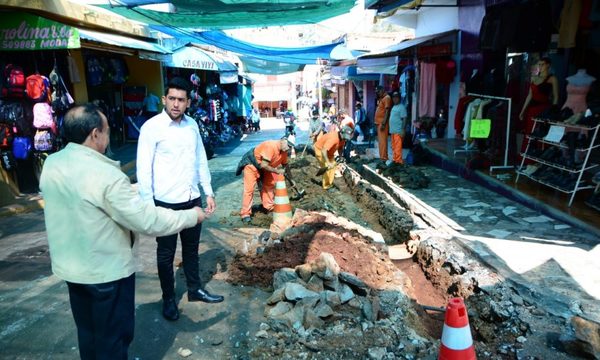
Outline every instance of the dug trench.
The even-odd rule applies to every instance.
[[[333,190],[324,191],[315,175],[318,168],[315,157],[307,153],[304,158],[291,162],[292,173],[298,188],[305,190],[305,196],[291,204],[295,209],[292,227],[280,234],[268,231],[272,215],[256,212],[251,225],[266,229],[263,233],[246,242],[228,268],[226,280],[237,285],[259,287],[273,292],[265,305],[265,320],[249,345],[248,354],[239,357],[296,359],[305,358],[347,359],[351,358],[392,359],[437,359],[444,320],[443,308],[451,297],[461,297],[465,299],[476,352],[479,358],[491,359],[536,358],[568,359],[573,357],[560,351],[581,352],[574,339],[557,340],[566,330],[568,323],[563,319],[553,317],[525,297],[446,236],[435,230],[420,217],[410,213],[382,189],[364,180],[355,169],[364,165],[360,163],[343,166]],[[415,176],[414,169],[397,169],[394,180],[400,182]],[[390,248],[394,250],[394,260],[389,259]],[[398,176],[402,171],[410,172],[407,176]]]

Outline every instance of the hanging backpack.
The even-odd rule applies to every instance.
[[[51,106],[47,103],[36,103],[33,108],[34,118],[33,123],[34,127],[39,129],[42,128],[52,128],[54,125],[52,110]]]
[[[44,101],[45,102],[50,100],[50,83],[49,79],[45,76],[37,74],[27,76],[26,81],[26,93],[27,97],[36,102]]]
[[[10,149],[13,141],[13,130],[11,125],[3,123],[0,123],[0,149]]]
[[[50,131],[46,130],[37,130],[34,139],[34,146],[35,150],[42,151],[49,151],[53,149],[54,140],[54,136]]]
[[[129,72],[126,64],[124,60],[120,58],[111,58],[108,63],[109,65],[109,77],[112,82],[116,84],[122,84],[126,82],[129,76]]]
[[[24,96],[25,88],[25,76],[22,68],[15,65],[9,64],[4,67],[4,75],[2,91],[2,97],[12,97],[21,98]]]
[[[89,86],[97,86],[103,83],[103,77],[104,69],[101,64],[98,58],[94,57],[90,57],[87,61],[86,67],[87,71],[87,81]]]
[[[30,137],[15,137],[12,145],[13,154],[16,159],[24,160],[28,158],[32,149],[32,145]]]
[[[5,150],[0,152],[0,160],[2,164],[2,167],[7,171],[11,171],[15,169],[16,167],[16,162],[14,157],[11,151],[7,150]]]

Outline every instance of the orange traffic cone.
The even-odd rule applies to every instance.
[[[291,146],[291,159],[295,159],[296,158],[296,154],[295,147],[293,146]]]
[[[473,342],[470,329],[467,311],[463,299],[459,298],[453,298],[449,300],[446,310],[445,321],[443,328],[440,350],[438,360],[475,360],[476,358]]]
[[[292,218],[292,209],[288,195],[284,176],[279,174],[276,177],[274,196],[273,223],[270,230],[277,232],[282,232],[291,226]]]

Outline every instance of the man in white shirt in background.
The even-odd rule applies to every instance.
[[[177,210],[191,208],[202,205],[199,182],[206,197],[206,214],[212,214],[216,208],[206,154],[196,121],[184,114],[191,103],[189,82],[181,78],[174,78],[168,84],[162,100],[164,107],[163,112],[148,120],[141,128],[137,151],[137,175],[140,196],[145,200],[152,201],[158,206]],[[223,296],[213,295],[204,289],[199,276],[198,259],[198,249],[201,230],[201,223],[193,227],[179,232],[182,248],[183,267],[188,291],[188,301],[200,301],[210,303],[217,303],[223,301]],[[174,321],[180,317],[176,302],[173,263],[177,245],[177,234],[169,236],[157,237],[157,263],[163,301],[162,314],[168,320]]]

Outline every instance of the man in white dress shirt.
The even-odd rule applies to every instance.
[[[201,196],[198,184],[200,184],[206,197],[206,214],[212,214],[216,207],[206,155],[197,124],[192,118],[183,114],[191,103],[190,92],[191,88],[187,81],[181,78],[174,78],[168,84],[162,100],[164,107],[163,112],[149,119],[141,128],[137,151],[137,175],[140,196],[145,200],[152,201],[158,206],[177,210],[191,208],[202,205]],[[198,249],[201,230],[201,223],[193,227],[179,232],[182,248],[183,267],[188,291],[188,300],[215,303],[223,301],[223,296],[212,295],[203,288],[199,275],[198,260]],[[157,263],[163,301],[162,313],[166,319],[173,321],[180,317],[175,296],[173,263],[177,245],[177,234],[169,236],[157,237]]]

